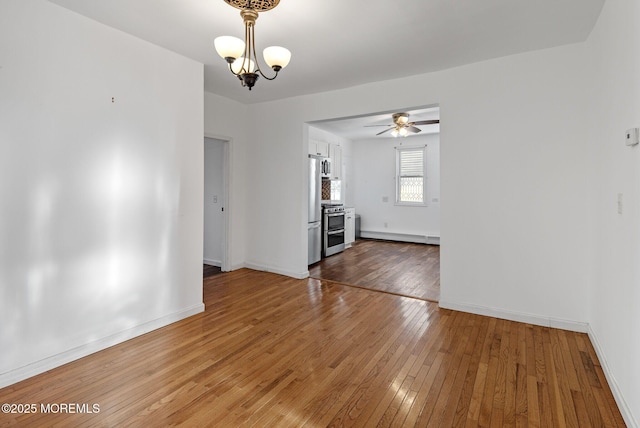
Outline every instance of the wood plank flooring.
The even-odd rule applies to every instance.
[[[439,302],[440,290],[440,246],[431,245],[364,239],[355,241],[352,247],[342,252],[324,259],[308,268],[312,278],[329,280],[399,295],[417,298],[435,302]]]
[[[205,312],[0,390],[0,403],[78,403],[99,404],[99,414],[0,414],[0,426],[59,427],[91,426],[282,427],[381,427],[394,426],[417,427],[529,426],[534,427],[572,426],[615,427],[624,425],[587,335],[439,309],[434,303],[314,279],[298,280],[273,274],[243,269],[211,276],[204,281]]]

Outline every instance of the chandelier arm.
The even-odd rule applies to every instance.
[[[252,56],[254,57],[254,62],[256,67],[259,67],[257,63],[257,58],[255,58],[254,35],[255,30],[252,23],[246,20],[245,25],[245,59],[248,59],[247,64],[246,72],[251,72],[250,68],[251,64]]]
[[[253,54],[255,64],[255,68],[254,73],[259,73],[264,79],[269,80],[273,80],[278,76],[278,72],[272,77],[267,77],[261,69],[256,52],[255,45],[255,25],[250,24],[252,32],[251,30],[250,34],[251,36],[249,40],[250,42],[250,52],[249,57],[251,57],[251,51]]]
[[[269,80],[273,80],[278,76],[278,72],[276,71],[274,76],[273,77],[269,77],[264,74],[260,69],[261,68],[257,68],[257,70],[264,79]]]
[[[256,53],[252,51],[253,37],[253,31],[252,24],[249,20],[245,20],[245,48],[242,56],[243,58],[243,62],[242,67],[239,74],[243,74],[242,72],[244,69],[244,73],[249,73],[251,67],[252,53],[254,57]]]
[[[232,63],[229,63],[228,66],[229,70],[233,75],[239,77],[240,79],[240,75],[243,73],[235,73],[232,68]]]
[[[257,71],[264,79],[269,80],[273,80],[277,77],[278,73],[276,70],[276,74],[272,77],[269,77],[263,73],[263,72],[260,67],[255,50],[255,29],[254,27],[253,36],[254,36],[251,40],[251,50],[253,51],[255,59],[255,64],[256,70],[254,70],[254,74]]]
[[[251,50],[255,59],[255,68],[254,73],[257,72],[264,78],[268,80],[273,80],[273,78],[268,78],[262,71],[259,64],[255,48],[255,26],[252,26],[252,36],[250,41],[251,43]]]

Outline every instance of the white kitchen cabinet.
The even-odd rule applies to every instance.
[[[330,157],[329,143],[323,141],[313,140],[309,139],[309,154],[321,156],[326,157]]]
[[[332,169],[331,174],[331,179],[342,180],[342,146],[335,144],[331,144],[329,150],[329,156],[331,160]]]
[[[345,245],[347,248],[351,246],[354,241],[355,243],[355,219],[356,215],[355,212],[355,208],[345,208]]]

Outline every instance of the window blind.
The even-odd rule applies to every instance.
[[[423,205],[425,200],[424,191],[424,176],[425,150],[424,146],[419,148],[397,148],[397,185],[396,202],[401,204],[405,203],[411,205]]]
[[[406,149],[400,150],[400,176],[405,177],[423,177],[424,157],[423,158],[424,151],[421,147],[420,149]]]

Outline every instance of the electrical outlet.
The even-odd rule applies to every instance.
[[[217,203],[218,201],[218,197],[219,196],[215,195],[213,197],[213,203]]]
[[[389,197],[387,196],[383,196],[382,198],[382,202],[384,203],[388,203],[389,199]]]

